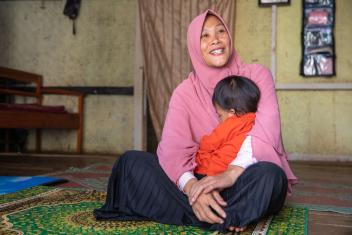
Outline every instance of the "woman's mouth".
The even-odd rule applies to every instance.
[[[210,53],[212,55],[220,55],[224,53],[224,48],[219,48],[217,49],[211,50]]]

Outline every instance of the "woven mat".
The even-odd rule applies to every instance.
[[[288,197],[287,204],[297,206],[310,208],[308,210],[327,211],[340,213],[347,214],[352,214],[352,185],[347,184],[343,184],[337,180],[334,182],[327,182],[322,180],[318,182],[313,182],[305,180],[301,180],[294,187],[292,196]]]
[[[330,181],[325,178],[321,179],[315,179],[314,182],[300,179],[297,185],[294,186],[293,191],[293,195],[289,197],[287,202],[289,206],[296,206],[304,208],[307,207],[311,210],[326,211],[330,211],[348,214],[352,214],[352,185],[347,184],[340,180],[338,181],[334,179]],[[102,191],[102,192],[106,191],[109,176],[111,172],[112,164],[104,163],[97,164],[94,164],[84,168],[70,168],[67,170],[59,172],[55,172],[47,175],[67,179],[69,182],[56,186],[61,188],[65,188]]]
[[[100,207],[105,199],[106,194],[103,192],[53,188],[40,186],[11,194],[0,196],[0,213],[1,219],[0,230],[0,234],[109,234],[212,234],[216,233],[189,226],[180,226],[166,225],[148,221],[127,221],[123,222],[115,221],[107,221],[103,222],[95,220],[92,214],[93,209]],[[247,235],[252,234],[260,235],[267,234],[288,234],[292,235],[299,234],[306,234],[307,226],[307,209],[291,207],[285,207],[278,215],[266,219],[255,225],[249,226],[247,230],[241,234]]]
[[[63,178],[69,181],[68,182],[55,186],[59,188],[75,189],[94,190],[104,192],[108,189],[107,188],[108,180],[110,175],[113,164],[105,163],[100,163],[96,164],[93,164],[89,166],[82,168],[69,167],[67,170],[55,172],[44,175],[49,176]]]

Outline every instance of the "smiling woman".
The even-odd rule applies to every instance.
[[[233,47],[229,31],[222,18],[210,9],[193,19],[188,29],[187,36],[188,51],[194,69],[184,81],[173,91],[160,143],[156,155],[140,151],[127,151],[115,164],[109,182],[106,204],[93,212],[97,220],[133,220],[148,219],[167,224],[190,225],[223,232],[227,230],[243,230],[248,224],[258,221],[261,217],[277,213],[283,205],[288,187],[296,179],[288,165],[286,155],[281,140],[280,118],[273,80],[268,69],[260,65],[243,63]],[[214,175],[206,175],[194,174],[197,166],[196,155],[202,137],[210,133],[220,123],[212,101],[213,90],[219,81],[230,75],[247,77],[257,85],[262,96],[255,116],[255,124],[241,146],[244,160],[228,167],[225,172]],[[197,199],[192,198],[192,187],[196,184],[200,190]]]

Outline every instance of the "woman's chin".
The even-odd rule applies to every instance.
[[[223,59],[225,60],[220,60],[212,61],[211,63],[207,64],[212,67],[219,68],[224,66],[227,62],[227,60]]]
[[[219,55],[210,57],[207,58],[209,59],[205,59],[207,63],[208,66],[215,67],[219,68],[225,66],[228,61],[229,57],[228,55],[224,54],[220,56]]]

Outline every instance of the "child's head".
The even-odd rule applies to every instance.
[[[216,86],[213,94],[212,101],[216,109],[218,114],[221,121],[223,121],[230,117],[234,115],[239,116],[251,112],[256,112],[258,104],[260,97],[260,93],[259,89],[253,81],[247,78],[239,76],[229,76],[220,81]]]

